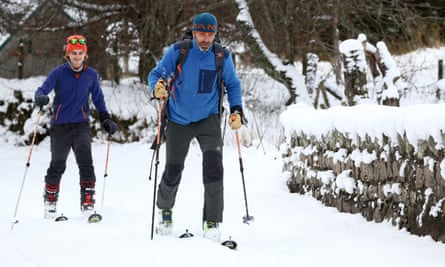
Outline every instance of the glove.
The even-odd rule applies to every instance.
[[[45,105],[47,105],[49,102],[49,97],[46,95],[39,95],[35,97],[35,104],[41,108]]]
[[[238,130],[241,126],[242,125],[247,123],[247,121],[244,116],[243,114],[242,107],[238,105],[230,108],[231,115],[230,116],[229,120],[229,124],[232,130]]]
[[[102,123],[102,125],[104,129],[109,135],[113,135],[117,130],[117,125],[110,119],[105,119]]]
[[[241,119],[241,115],[238,113],[233,113],[230,115],[229,124],[232,130],[238,130],[241,126],[242,124]]]
[[[158,99],[165,98],[169,97],[168,96],[168,92],[166,88],[166,83],[161,77],[156,84],[154,90],[155,97]]]

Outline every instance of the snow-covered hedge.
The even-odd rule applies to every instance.
[[[263,70],[239,67],[238,71],[242,84],[244,107],[244,111],[249,122],[241,131],[242,143],[247,146],[252,145],[262,140],[276,146],[282,139],[283,134],[277,117],[284,109],[284,104],[289,96],[285,87],[267,76]],[[119,130],[113,137],[113,141],[122,143],[139,141],[150,143],[155,139],[158,107],[158,102],[151,99],[148,86],[139,82],[138,78],[130,77],[121,80],[119,85],[107,80],[100,81],[103,90],[107,106],[114,120],[118,125]],[[25,145],[31,142],[39,111],[33,106],[33,97],[35,90],[44,82],[45,76],[40,76],[21,80],[17,79],[0,79],[0,141],[21,145]],[[45,106],[40,120],[36,142],[38,143],[49,135],[48,129],[51,115],[49,106]],[[92,103],[91,104],[91,122],[92,134],[95,140],[104,140],[108,137],[103,131]],[[225,139],[229,144],[234,142],[232,135],[226,134]],[[229,105],[225,96],[224,106],[227,111]],[[226,128],[227,126],[226,118],[223,122]]]
[[[134,77],[130,79],[124,79],[120,85],[113,84],[109,81],[102,81],[102,87],[108,109],[114,120],[118,123],[119,131],[113,136],[113,140],[117,142],[123,142],[144,141],[151,142],[154,138],[156,130],[157,112],[157,101],[151,101],[148,86],[139,83]],[[33,100],[34,93],[38,86],[44,81],[45,77],[41,76],[22,80],[17,80],[0,79],[0,85],[2,88],[0,95],[0,141],[7,142],[19,145],[26,145],[31,142],[38,117],[38,109],[34,107]],[[52,101],[42,109],[36,140],[37,144],[49,135],[49,126],[51,115],[51,109]],[[91,102],[91,114],[90,119],[93,138],[106,140],[107,136],[100,124],[97,114]],[[51,101],[53,97],[51,92],[50,97]]]

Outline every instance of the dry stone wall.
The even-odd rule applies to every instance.
[[[389,221],[396,227],[405,229],[411,233],[422,236],[429,235],[435,240],[445,242],[445,199],[444,156],[445,132],[438,128],[437,133],[415,141],[408,137],[408,132],[400,129],[390,134],[385,133],[377,134],[378,129],[374,130],[373,135],[357,133],[343,126],[343,132],[335,128],[336,124],[326,116],[317,116],[324,119],[319,121],[315,120],[312,125],[321,124],[320,128],[326,130],[321,133],[309,127],[301,120],[294,121],[295,125],[302,124],[298,127],[292,125],[289,118],[282,119],[287,127],[287,142],[281,149],[284,162],[283,167],[289,189],[291,193],[309,194],[328,206],[337,208],[340,212],[359,213],[368,220],[376,222]],[[304,109],[286,116],[301,116]],[[328,123],[331,127],[323,127],[322,123]],[[393,123],[404,125],[400,121]],[[436,129],[434,125],[430,125],[431,129]]]

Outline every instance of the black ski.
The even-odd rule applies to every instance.
[[[232,240],[229,236],[229,239],[224,241],[220,243],[221,245],[233,250],[235,250],[237,247],[238,246],[236,241]],[[190,238],[194,236],[193,233],[189,232],[187,228],[186,230],[183,234],[179,235],[179,238]]]

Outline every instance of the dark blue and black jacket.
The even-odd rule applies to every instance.
[[[52,124],[62,124],[88,122],[90,113],[89,104],[89,99],[90,95],[97,111],[101,114],[109,116],[106,107],[102,90],[100,86],[98,75],[96,70],[84,64],[83,70],[79,72],[74,72],[67,61],[66,63],[55,68],[50,72],[43,84],[39,87],[35,93],[35,97],[42,94],[47,95],[54,89],[55,93],[53,104],[53,113],[51,121]]]

